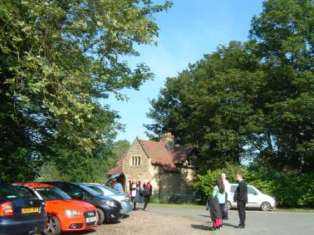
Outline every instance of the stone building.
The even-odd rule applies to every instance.
[[[193,156],[193,148],[190,146],[179,146],[174,144],[174,138],[172,134],[166,132],[159,141],[144,140],[136,139],[122,158],[118,162],[116,167],[110,170],[109,175],[113,178],[117,178],[123,185],[126,192],[130,191],[130,184],[133,182],[141,182],[142,184],[150,181],[153,187],[153,194],[157,194],[161,197],[165,196],[169,197],[177,195],[187,197],[188,195],[192,196],[191,191],[191,184],[194,178],[194,171],[191,163],[191,159]]]

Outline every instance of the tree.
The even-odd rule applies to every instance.
[[[268,133],[269,140],[263,156],[262,160],[273,167],[280,169],[289,169],[301,171],[313,171],[314,167],[314,66],[314,4],[313,0],[271,0],[265,1],[263,11],[260,16],[253,17],[251,33],[251,38],[256,45],[254,52],[259,58],[267,76],[265,77],[267,83],[263,97],[263,111],[266,117],[266,128],[265,133]]]
[[[182,72],[176,77],[167,79],[166,86],[161,91],[158,99],[152,101],[152,108],[149,115],[156,123],[148,126],[148,130],[158,135],[166,131],[171,131],[178,137],[177,142],[185,144],[193,144],[199,153],[199,170],[204,173],[209,168],[220,167],[227,162],[234,163],[239,163],[241,158],[248,156],[255,159],[255,163],[279,170],[291,170],[299,172],[313,171],[314,167],[314,57],[314,2],[310,0],[269,0],[264,2],[263,13],[253,18],[250,33],[250,39],[243,44],[231,42],[228,47],[221,47],[216,51]]]
[[[26,0],[20,1],[2,0],[0,5],[0,138],[2,142],[0,149],[1,178],[8,181],[34,178],[43,162],[52,159],[61,170],[68,157],[79,168],[79,155],[84,159],[96,157],[99,146],[109,146],[118,126],[116,120],[118,116],[105,102],[110,93],[120,97],[119,91],[123,88],[138,88],[143,82],[151,77],[149,69],[144,64],[140,64],[133,70],[122,58],[139,55],[134,45],[153,43],[157,37],[158,27],[152,18],[154,14],[167,9],[171,4],[167,1],[158,5],[149,0],[61,0]],[[15,172],[19,172],[18,178]]]
[[[221,47],[217,51],[207,56],[181,73],[175,78],[169,78],[158,99],[152,101],[152,109],[149,116],[155,120],[155,124],[146,126],[158,135],[166,131],[170,131],[177,137],[176,141],[182,144],[192,144],[196,149],[199,155],[198,164],[200,172],[206,172],[209,166],[212,168],[221,167],[221,162],[240,163],[240,156],[245,152],[245,148],[248,144],[250,134],[262,132],[262,127],[260,121],[262,115],[259,109],[259,94],[264,86],[263,78],[264,74],[260,69],[257,58],[251,53],[247,46],[238,42],[231,42],[228,47]]]

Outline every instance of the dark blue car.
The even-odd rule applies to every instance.
[[[46,220],[45,206],[43,201],[35,197],[29,192],[20,187],[7,184],[3,183],[0,183],[0,235],[15,235],[40,233],[44,231]]]

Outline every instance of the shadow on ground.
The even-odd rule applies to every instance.
[[[192,224],[191,227],[195,229],[204,230],[208,230],[206,231],[210,230],[210,227],[206,225],[194,224]]]

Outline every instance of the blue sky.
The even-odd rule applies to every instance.
[[[150,100],[157,97],[167,77],[175,76],[179,72],[186,68],[189,63],[193,63],[202,58],[204,54],[207,54],[213,51],[220,45],[226,45],[229,41],[234,40],[243,41],[247,39],[251,18],[255,15],[260,13],[262,9],[262,0],[173,0],[174,4],[172,8],[166,12],[160,14],[155,17],[160,28],[158,42],[158,46],[140,46],[139,51],[141,55],[139,57],[130,59],[130,64],[134,64],[138,62],[144,62],[149,66],[154,74],[154,80],[146,82],[139,91],[131,90],[124,90],[123,93],[129,97],[128,101],[119,101],[112,97],[107,101],[111,108],[119,112],[121,117],[120,121],[124,126],[124,131],[118,134],[117,139],[126,139],[132,142],[135,137],[146,138],[144,125],[152,122],[146,115],[150,108]]]

